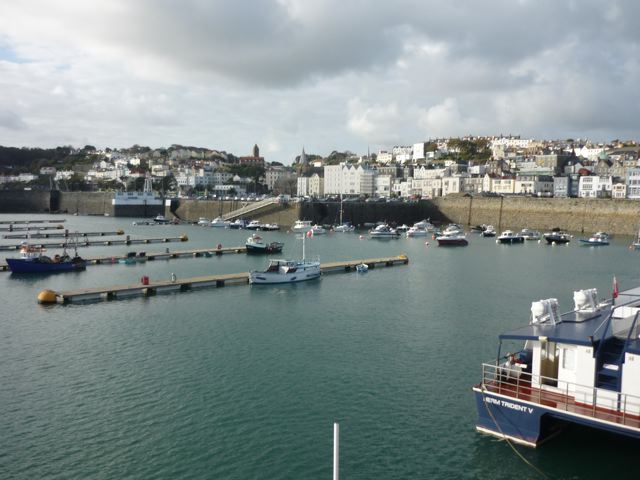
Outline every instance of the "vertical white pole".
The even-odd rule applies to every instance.
[[[334,422],[334,438],[333,461],[333,480],[339,480],[339,424]]]

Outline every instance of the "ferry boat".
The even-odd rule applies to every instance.
[[[581,243],[586,246],[604,246],[609,245],[609,241],[610,237],[606,232],[597,232],[587,239],[580,239]]]
[[[86,261],[76,254],[72,258],[64,250],[62,255],[57,255],[50,257],[43,254],[44,249],[30,245],[25,241],[21,246],[19,258],[6,258],[7,264],[12,273],[45,273],[62,272],[82,270],[86,269]]]
[[[294,260],[276,259],[270,260],[269,264],[266,270],[262,271],[251,271],[249,274],[249,284],[272,284],[293,283],[317,279],[321,276],[320,260],[312,261],[305,260],[305,235],[302,236],[303,247],[302,260]]]
[[[152,188],[152,179],[148,174],[145,179],[143,190],[142,192],[138,191],[131,191],[115,192],[114,196],[112,200],[112,205],[115,207],[132,206],[163,206],[163,201],[162,197],[154,195]]]
[[[280,242],[265,243],[259,235],[254,234],[248,238],[245,244],[247,254],[251,254],[255,253],[262,254],[280,253],[282,251],[284,244]]]
[[[619,293],[614,277],[614,291],[612,300],[598,302],[596,288],[574,292],[574,310],[558,315],[558,301],[554,298],[532,302],[529,325],[500,334],[496,360],[482,364],[482,379],[473,389],[478,415],[476,430],[528,446],[535,447],[559,431],[563,425],[574,423],[640,439],[640,287]],[[517,348],[504,347],[503,343],[517,342]]]
[[[510,230],[506,230],[498,236],[496,242],[502,244],[507,244],[524,243],[525,237]]]

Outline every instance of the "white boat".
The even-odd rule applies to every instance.
[[[294,283],[316,279],[321,276],[320,260],[308,261],[305,257],[305,239],[306,235],[302,235],[303,247],[303,254],[301,260],[290,260],[276,259],[270,260],[269,264],[266,270],[262,271],[252,271],[249,275],[249,280],[250,284],[273,284]]]
[[[426,219],[421,221],[414,223],[413,227],[424,229],[428,231],[433,231],[434,227],[430,222],[429,219]]]
[[[446,230],[442,234],[436,237],[436,241],[438,242],[438,246],[468,246],[468,241],[464,234],[454,230],[447,232]]]
[[[580,239],[580,241],[583,245],[590,246],[602,246],[609,245],[610,241],[610,235],[605,232],[596,232],[595,234],[587,239]]]
[[[317,225],[313,225],[310,230],[311,231],[313,236],[318,235],[322,235],[326,234],[326,228],[325,230],[322,226],[315,224]]]
[[[447,228],[441,233],[446,236],[449,235],[464,235],[464,231],[462,227],[460,225],[453,223],[452,223],[447,226]]]
[[[526,241],[533,240],[540,240],[541,238],[541,234],[539,231],[531,230],[526,228],[521,230],[520,234],[523,236]]]
[[[365,273],[367,272],[369,268],[367,264],[366,263],[362,263],[355,266],[356,270],[358,273]]]
[[[347,233],[355,231],[355,226],[354,226],[347,222],[340,225],[338,225],[333,228],[334,232],[343,233]]]
[[[204,226],[210,226],[210,222],[211,223],[208,219],[204,217],[200,217],[197,223],[197,225]]]
[[[292,227],[291,231],[298,233],[305,233],[310,230],[311,230],[312,226],[313,226],[311,221],[305,220],[297,220]]]
[[[229,224],[221,217],[217,217],[210,222],[210,226],[214,228],[223,228],[227,226]]]
[[[410,228],[409,229],[406,234],[407,238],[418,237],[424,237],[429,235],[429,233],[427,229],[422,227],[418,227],[414,226]]]
[[[506,230],[501,233],[501,235],[497,238],[496,242],[502,244],[509,244],[524,243],[525,238],[521,235],[514,232],[510,230]]]
[[[497,233],[493,225],[488,225],[482,232],[482,236],[485,237],[494,237],[498,234]]]
[[[262,224],[260,221],[256,220],[253,220],[249,222],[249,223],[245,228],[248,230],[259,230],[262,228]]]
[[[395,230],[400,233],[404,233],[408,232],[410,228],[408,225],[404,224],[401,225],[396,227]]]
[[[278,224],[274,223],[267,223],[262,225],[261,230],[266,231],[275,231],[280,230],[280,226]]]
[[[399,238],[400,234],[394,229],[390,227],[386,224],[382,224],[377,226],[373,229],[369,231],[370,238]]]
[[[153,219],[155,223],[162,224],[167,224],[171,221],[162,215],[158,215]]]
[[[261,237],[256,234],[254,234],[248,238],[245,244],[245,247],[248,254],[257,253],[265,253],[269,254],[274,253],[279,253],[282,251],[284,244],[280,242],[275,242],[265,243]]]

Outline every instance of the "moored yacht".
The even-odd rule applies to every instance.
[[[482,381],[473,387],[478,416],[476,427],[477,431],[534,447],[560,430],[564,424],[578,424],[626,436],[640,438],[640,311],[640,287],[619,293],[614,278],[614,292],[612,300],[598,301],[596,288],[574,292],[574,310],[559,315],[558,300],[554,298],[532,302],[529,325],[500,334],[498,353],[495,360],[482,364]]]
[[[221,217],[217,217],[210,222],[210,226],[216,228],[223,228],[227,226],[228,226],[229,222],[227,222]]]
[[[569,234],[559,231],[552,231],[543,235],[544,239],[546,240],[548,244],[566,244],[571,241],[571,237]]]
[[[316,279],[321,276],[321,266],[319,260],[313,261],[306,260],[305,255],[305,239],[306,235],[302,235],[302,244],[303,252],[301,260],[272,259],[265,271],[252,271],[249,275],[249,283],[254,284],[271,284],[294,283]]]
[[[483,237],[494,237],[498,234],[497,233],[493,225],[487,225],[483,231],[481,233]]]
[[[421,237],[428,236],[429,234],[428,230],[426,228],[422,227],[418,227],[414,226],[410,228],[409,229],[406,234],[407,238],[417,237]]]
[[[210,226],[211,224],[211,223],[208,219],[204,217],[200,217],[197,223],[197,225],[202,226]]]
[[[247,224],[245,228],[248,230],[259,230],[262,228],[262,224],[260,221],[256,220],[252,220]]]
[[[344,224],[338,225],[333,228],[334,232],[343,233],[347,233],[355,231],[355,226],[349,223],[350,222],[345,222]]]

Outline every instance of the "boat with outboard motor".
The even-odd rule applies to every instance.
[[[605,232],[597,232],[587,239],[580,239],[581,244],[585,246],[604,246],[609,245],[610,241],[610,236]]]
[[[249,284],[272,284],[293,283],[311,280],[319,278],[321,275],[320,260],[310,261],[305,259],[305,235],[302,236],[302,260],[271,259],[266,270],[262,271],[251,271],[249,274]]]
[[[226,222],[221,216],[215,218],[210,222],[210,226],[214,228],[224,228],[228,226],[229,222]]]
[[[264,254],[279,253],[283,250],[284,243],[279,242],[275,242],[265,243],[261,237],[256,234],[252,234],[247,240],[245,244],[247,254],[255,254],[253,253]]]
[[[525,228],[521,230],[520,234],[523,236],[525,241],[531,241],[540,240],[541,236],[540,232],[526,228]]]
[[[596,289],[574,291],[574,310],[559,315],[558,299],[550,298],[532,303],[529,325],[500,334],[498,353],[494,361],[482,363],[482,381],[472,388],[476,402],[478,417],[475,427],[478,431],[521,444],[534,447],[558,432],[564,424],[578,424],[640,439],[640,287],[618,293],[618,287],[614,277],[613,299],[598,301]],[[509,346],[515,342],[515,350]]]
[[[296,220],[294,224],[291,229],[292,232],[299,233],[305,233],[310,230],[313,226],[312,222],[308,220]]]
[[[356,228],[355,226],[348,222],[345,222],[344,224],[338,225],[333,228],[333,231],[339,233],[347,233],[354,232]]]

